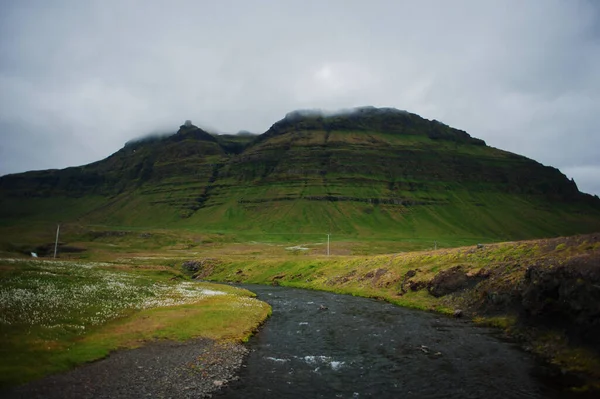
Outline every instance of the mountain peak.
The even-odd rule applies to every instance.
[[[186,120],[183,126],[182,124],[176,134],[168,138],[173,141],[179,141],[187,139],[192,139],[196,140],[216,142],[217,140],[211,134],[196,126],[192,124],[190,120]]]
[[[322,118],[329,119],[337,117],[358,117],[372,115],[378,115],[382,116],[387,115],[406,115],[410,114],[406,111],[388,107],[379,108],[372,106],[363,106],[359,107],[345,109],[341,109],[333,111],[320,109],[301,109],[292,111],[286,114],[285,118],[282,120],[293,121],[297,121],[303,119],[309,119]]]
[[[183,125],[180,126],[178,132],[177,130],[177,134],[191,131],[199,129],[197,126],[193,125],[191,120],[186,120]]]
[[[379,108],[372,106],[363,106],[354,108],[331,111],[316,109],[297,110],[290,112],[281,120],[272,125],[270,129],[262,136],[265,138],[296,131],[320,130],[329,131],[337,130],[360,131],[374,131],[393,134],[426,136],[432,139],[479,145],[486,145],[483,140],[473,138],[464,131],[453,128],[435,120],[431,121],[404,110],[388,107]]]

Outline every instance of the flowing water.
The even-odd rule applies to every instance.
[[[321,292],[287,288],[248,285],[244,287],[257,293],[258,298],[269,303],[273,309],[273,315],[249,343],[251,351],[241,371],[240,380],[229,385],[218,397],[227,398],[547,398],[560,397],[556,390],[537,377],[539,366],[531,356],[521,351],[514,345],[498,339],[494,330],[474,326],[466,321],[452,319],[445,316],[407,309],[369,299]]]

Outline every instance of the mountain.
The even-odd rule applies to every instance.
[[[520,239],[600,231],[600,198],[579,192],[575,183],[557,170],[516,154],[489,147],[485,142],[435,120],[431,121],[411,113],[390,108],[362,107],[338,113],[326,113],[308,110],[291,112],[262,134],[217,135],[209,133],[187,122],[173,135],[149,137],[129,142],[120,150],[103,160],[87,165],[59,170],[34,171],[0,177],[0,222],[8,225],[24,221],[74,221],[132,226],[176,227],[237,233],[320,233],[329,231],[344,236],[402,238],[410,239],[452,237],[495,239]]]

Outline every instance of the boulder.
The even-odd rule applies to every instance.
[[[470,285],[469,278],[461,266],[456,266],[440,272],[428,283],[428,290],[430,294],[436,297],[441,297],[462,289],[468,288]]]
[[[412,283],[415,283],[409,280],[409,279],[415,276],[417,272],[414,270],[408,270],[404,276],[402,281],[400,287],[399,295],[401,296],[407,292],[405,287],[406,283],[412,291],[416,291],[418,289],[414,289],[415,285]]]
[[[407,284],[408,288],[412,291],[417,291],[421,289],[426,287],[427,283],[423,281],[409,281]]]
[[[182,264],[182,268],[187,271],[192,272],[196,272],[200,269],[201,265],[202,264],[198,261],[197,261],[189,260],[191,261],[187,261]]]

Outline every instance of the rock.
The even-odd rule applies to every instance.
[[[469,287],[469,280],[466,274],[463,270],[461,266],[456,266],[438,273],[428,284],[428,290],[430,294],[436,297],[440,297],[465,288]]]
[[[425,287],[426,286],[426,282],[422,281],[409,281],[407,284],[408,288],[412,291],[417,291]]]
[[[568,320],[578,325],[594,325],[600,328],[600,255],[574,257],[565,262],[549,267],[543,264],[534,265],[527,268],[523,280],[525,284],[522,291],[522,306],[530,315]]]
[[[278,286],[280,285],[280,281],[278,281],[282,279],[287,276],[286,275],[285,273],[281,273],[277,275],[276,275],[271,278],[272,284],[274,286]]]
[[[328,307],[324,306],[322,303],[319,307],[320,312],[321,311],[328,310]]]
[[[200,262],[196,261],[187,261],[182,264],[182,268],[185,270],[192,272],[197,272],[200,268],[201,265]]]
[[[409,287],[412,291],[416,291],[416,289],[412,289],[411,284],[412,283],[414,283],[408,280],[416,275],[416,271],[414,270],[408,270],[404,276],[402,282],[400,286],[400,290],[398,294],[399,295],[401,296],[407,292],[405,286],[406,285],[408,281]]]
[[[370,271],[367,273],[361,278],[358,280],[360,281],[368,279],[372,279],[371,284],[372,286],[376,286],[380,279],[388,270],[382,268],[378,268],[378,269]]]
[[[191,260],[187,261],[182,264],[182,268],[187,271],[195,273],[193,278],[198,279],[202,279],[206,278],[211,275],[216,267],[220,266],[221,262],[217,259],[211,258],[203,258],[199,260]]]
[[[223,386],[224,382],[225,381],[219,380],[214,380],[213,383],[213,385],[219,387]]]
[[[430,294],[436,297],[444,296],[455,292],[461,290],[474,287],[476,284],[490,276],[490,272],[486,269],[482,269],[476,273],[467,273],[464,271],[462,266],[456,266],[440,272],[426,285]]]
[[[459,309],[457,309],[453,312],[453,316],[456,318],[461,318],[463,315],[463,311]]]

